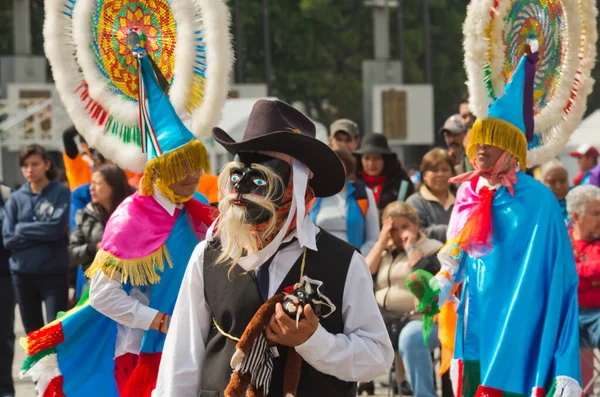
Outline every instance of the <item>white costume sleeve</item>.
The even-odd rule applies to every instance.
[[[96,310],[120,324],[130,328],[137,328],[145,330],[149,329],[152,322],[158,313],[158,311],[143,304],[133,296],[131,296],[124,291],[121,282],[107,277],[103,271],[99,271],[92,277],[89,298],[90,305]],[[121,277],[120,273],[115,272],[113,277],[120,279]]]
[[[448,247],[443,247],[443,249],[439,252],[437,256],[441,266],[440,272],[430,281],[430,285],[435,289],[433,283],[437,283],[441,291],[438,297],[438,303],[440,307],[447,302],[454,285],[454,282],[450,280],[442,273],[446,273],[450,276],[452,280],[456,280],[456,276],[460,263],[460,259],[455,259],[451,258],[448,252]]]
[[[334,376],[342,380],[365,382],[373,379],[388,372],[393,361],[394,353],[389,337],[374,296],[372,278],[365,260],[363,256],[355,252],[352,258],[344,288],[343,307],[336,310],[342,310],[344,325],[344,334],[331,334],[320,325],[314,334],[303,344],[295,347],[296,351],[311,365],[320,372]]]
[[[185,274],[178,297],[164,347],[156,387],[152,394],[153,397],[197,397],[200,389],[201,372],[205,354],[205,345],[211,325],[211,319],[210,310],[204,297],[203,264],[203,258],[206,241],[202,241],[195,249],[192,255]]]

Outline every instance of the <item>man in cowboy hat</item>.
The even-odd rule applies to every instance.
[[[315,139],[315,126],[301,113],[283,102],[262,100],[255,104],[243,140],[236,143],[224,130],[213,128],[213,137],[231,153],[236,155],[235,161],[226,165],[219,177],[220,192],[224,196],[219,205],[221,215],[208,233],[206,241],[198,245],[188,266],[165,346],[155,396],[222,396],[231,378],[230,361],[236,350],[236,343],[255,313],[268,298],[299,281],[302,275],[323,282],[323,290],[336,308],[329,317],[318,319],[308,304],[304,308],[305,316],[297,325],[278,304],[264,334],[270,345],[294,347],[306,363],[302,367],[298,397],[336,396],[356,396],[356,382],[370,380],[389,371],[393,357],[393,351],[382,319],[372,293],[372,281],[364,259],[352,246],[315,227],[307,213],[306,206],[313,197],[327,197],[340,191],[344,183],[344,171],[340,161],[329,147]],[[266,381],[253,386],[270,390],[269,396],[283,396],[283,377],[286,349],[277,348],[272,359],[272,373]]]

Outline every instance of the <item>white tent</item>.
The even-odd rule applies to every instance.
[[[581,122],[570,138],[568,145],[572,148],[576,148],[582,144],[586,143],[596,147],[596,148],[600,148],[600,108],[591,114]]]
[[[559,157],[569,172],[569,176],[571,180],[579,173],[576,160],[568,155],[570,152],[576,150],[581,144],[590,144],[600,150],[600,108],[583,120],[571,136],[568,143],[563,150]]]
[[[225,131],[236,141],[241,141],[252,109],[255,103],[262,98],[241,98],[239,99],[229,99],[225,102],[222,119],[218,126]],[[213,172],[217,172],[231,157],[226,150],[211,138],[205,140],[211,161],[211,165]],[[320,141],[327,142],[328,133],[326,128],[320,123],[314,121],[316,128],[316,136]],[[278,99],[273,97],[263,98],[273,100]]]

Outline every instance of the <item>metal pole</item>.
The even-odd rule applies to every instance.
[[[425,69],[424,67],[425,76],[424,74],[426,84],[432,84],[432,64],[431,41],[430,22],[430,18],[428,0],[423,0],[424,24],[424,51]]]
[[[13,33],[14,55],[32,55],[31,21],[31,4],[30,0],[13,0]]]
[[[245,79],[244,72],[244,67],[245,65],[242,41],[242,30],[243,32],[242,23],[242,17],[239,4],[239,0],[234,0],[235,26],[235,46],[236,68],[236,83],[244,83]]]
[[[270,28],[269,27],[269,13],[268,0],[262,0],[263,22],[264,47],[265,75],[265,82],[267,86],[267,95],[270,96],[272,95],[272,76],[271,53]]]
[[[404,68],[403,64],[404,60],[404,23],[403,0],[398,0],[397,17],[397,37],[398,41],[399,61],[401,62],[402,70],[403,72]],[[403,82],[403,76],[401,76]]]

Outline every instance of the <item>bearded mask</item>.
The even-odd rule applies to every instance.
[[[291,169],[290,165],[284,160],[257,153],[240,153],[237,157],[238,162],[237,166],[231,168],[229,182],[229,194],[237,196],[233,201],[233,205],[246,207],[248,222],[255,225],[261,224],[268,221],[273,214],[263,205],[262,198],[269,200],[278,210],[282,205],[289,204],[291,197],[291,187],[290,183]]]
[[[251,255],[266,246],[274,237],[288,217],[293,194],[292,171],[290,164],[291,159],[285,157],[279,158],[253,152],[239,154],[234,162],[228,164],[221,172],[219,178],[219,187],[224,197],[220,200],[219,207],[220,214],[216,234],[221,240],[223,251],[217,262],[228,262],[230,258],[236,263],[242,256]]]

